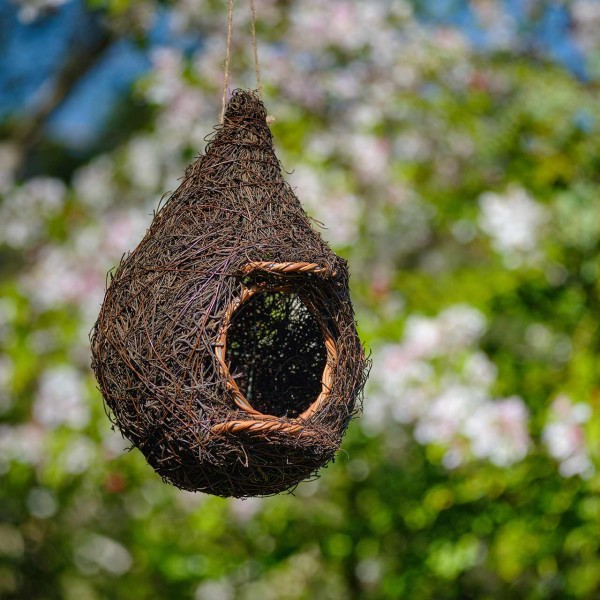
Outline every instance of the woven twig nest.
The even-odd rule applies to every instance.
[[[262,103],[254,93],[237,90],[229,101],[223,125],[218,127],[204,154],[188,168],[183,182],[159,212],[139,246],[123,260],[112,277],[92,337],[93,366],[101,391],[117,426],[165,480],[183,489],[235,497],[269,495],[291,488],[332,459],[360,398],[365,378],[365,356],[357,335],[348,288],[347,262],[335,255],[310,225],[309,220],[289,185],[283,179]]]

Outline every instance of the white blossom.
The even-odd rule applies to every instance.
[[[496,381],[498,371],[496,366],[487,356],[483,351],[477,351],[467,357],[464,364],[463,371],[466,380],[476,385],[486,389]]]
[[[28,493],[26,501],[30,514],[39,519],[46,519],[52,517],[56,512],[58,508],[57,502],[54,495],[51,490],[40,487],[34,487]]]
[[[462,425],[482,404],[486,404],[487,399],[484,391],[475,387],[470,387],[462,385],[455,385],[443,389],[431,400],[427,411],[419,420],[415,428],[415,438],[422,444],[434,443],[441,444],[448,444],[456,437],[461,430]]]
[[[246,498],[242,499],[234,499],[229,502],[229,510],[233,518],[239,523],[245,523],[249,521],[260,511],[263,506],[259,498]]]
[[[124,546],[115,540],[98,534],[92,534],[87,536],[76,546],[75,553],[75,563],[81,572],[87,575],[103,571],[109,575],[118,576],[124,575],[132,567],[133,561],[130,553]]]
[[[233,600],[235,597],[235,591],[233,585],[226,579],[221,580],[210,580],[200,583],[196,589],[194,598],[197,600],[204,600],[208,599],[213,600]]]
[[[153,76],[146,90],[146,98],[153,103],[161,105],[165,105],[172,101],[182,86],[181,74],[184,66],[182,53],[176,49],[165,47],[160,47],[152,51],[151,58],[153,66]]]
[[[480,0],[472,5],[480,24],[485,30],[487,46],[497,50],[509,50],[516,47],[518,43],[519,25],[517,20],[502,3],[494,0]]]
[[[0,473],[4,473],[11,461],[15,461],[31,465],[39,465],[45,457],[44,452],[45,433],[44,429],[37,424],[30,422],[14,426],[0,425]]]
[[[489,459],[492,463],[505,468],[521,460],[526,456],[531,443],[528,430],[528,411],[521,398],[514,396],[509,398],[487,402],[476,408],[465,421],[464,430],[465,435],[469,438],[472,452],[478,458]]]
[[[448,468],[456,468],[472,457],[488,460],[498,466],[508,466],[524,458],[527,454],[531,444],[528,428],[528,412],[521,398],[494,399],[490,388],[496,382],[497,368],[477,346],[486,329],[486,318],[478,311],[469,305],[454,305],[441,312],[437,317],[410,316],[407,320],[402,343],[384,345],[375,355],[365,412],[365,428],[367,432],[377,433],[393,427],[395,423],[414,424],[414,437],[418,443],[442,445],[446,450],[442,463]]]
[[[339,174],[331,173],[327,176],[319,176],[315,170],[302,165],[296,169],[289,177],[290,184],[295,188],[298,195],[302,199],[308,213],[312,217],[320,224],[327,224],[322,231],[323,237],[333,244],[338,245],[350,244],[357,238],[360,212],[360,206],[358,198],[352,194],[343,192],[344,185],[343,176]]]
[[[19,249],[30,246],[39,241],[44,235],[44,229],[47,219],[58,213],[62,208],[67,189],[64,183],[58,179],[47,177],[37,177],[31,179],[21,186],[15,188],[5,196],[4,200],[0,205],[0,242]]]
[[[87,471],[97,457],[95,443],[88,437],[84,435],[79,435],[72,438],[60,455],[57,461],[65,472],[74,475],[83,473]]]
[[[37,396],[33,406],[33,415],[37,421],[50,428],[56,427],[64,424],[74,429],[81,429],[86,426],[90,418],[90,411],[86,401],[86,391],[82,376],[78,370],[68,365],[62,365],[47,370],[41,375]]]
[[[584,52],[590,52],[599,47],[600,43],[598,32],[600,25],[600,3],[596,0],[575,0],[572,4],[572,13],[574,24],[574,30],[578,43]]]
[[[468,348],[477,342],[486,329],[485,317],[477,310],[466,305],[456,305],[444,310],[435,320],[419,316],[411,316],[407,321],[405,329],[404,346],[412,356],[427,357],[446,354],[455,350]]]
[[[55,245],[45,247],[39,253],[39,257],[30,270],[23,275],[20,281],[23,291],[28,295],[39,310],[55,308],[65,304],[77,305],[80,309],[85,327],[89,330],[99,309],[105,288],[107,271],[116,265],[123,254],[134,247],[142,238],[150,222],[150,211],[143,207],[106,212],[101,221],[77,230],[67,244],[61,246]]]
[[[86,165],[78,169],[73,176],[73,188],[78,200],[87,207],[98,210],[104,210],[114,202],[116,191],[113,179],[115,177],[113,161],[108,155],[101,155]]]
[[[589,405],[584,403],[573,404],[570,398],[564,395],[559,395],[554,401],[551,406],[550,418],[544,428],[542,436],[550,454],[554,458],[560,463],[559,470],[564,477],[579,475],[583,477],[589,477],[594,471],[594,467],[589,457],[583,425],[591,418],[591,409]]]
[[[479,199],[480,210],[479,223],[482,230],[490,236],[494,249],[504,256],[508,266],[519,266],[523,261],[530,262],[537,258],[539,251],[538,247],[541,237],[543,227],[549,219],[547,209],[536,201],[522,188],[512,187],[504,194],[486,192]]]

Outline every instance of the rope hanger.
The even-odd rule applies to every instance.
[[[231,57],[231,44],[233,25],[234,0],[229,0],[227,40],[224,73],[224,79],[222,99],[221,124],[224,120],[229,77],[229,73]],[[256,21],[255,0],[249,0],[253,49],[256,79],[259,97],[262,101],[262,88],[258,55],[256,28]]]

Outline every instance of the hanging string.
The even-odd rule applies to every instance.
[[[231,53],[231,43],[233,23],[233,0],[229,0],[228,27],[227,37],[226,54],[224,72],[224,79],[222,99],[221,124],[223,124],[225,115],[227,91],[228,87],[229,72]]]
[[[250,6],[251,22],[253,42],[254,60],[255,64],[256,80],[258,89],[259,97],[262,101],[262,87],[260,73],[260,69],[258,55],[256,28],[255,0],[250,0]]]
[[[224,79],[222,99],[221,124],[223,124],[225,112],[228,87],[230,63],[231,59],[231,44],[233,24],[233,4],[234,0],[229,0],[228,26],[227,37],[226,54],[224,70]],[[256,29],[256,21],[255,0],[250,0],[250,10],[252,37],[255,68],[256,79],[259,97],[262,101],[262,87],[259,62]]]

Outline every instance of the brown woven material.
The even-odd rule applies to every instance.
[[[136,249],[122,260],[111,281],[91,337],[94,369],[103,396],[116,425],[164,479],[181,488],[224,496],[265,496],[292,488],[333,458],[349,422],[359,405],[368,366],[357,334],[348,288],[347,262],[335,255],[312,227],[296,196],[283,178],[274,150],[263,104],[253,92],[237,90],[229,101],[223,125],[218,127],[204,154],[188,168],[183,183],[156,215],[150,229]]]

